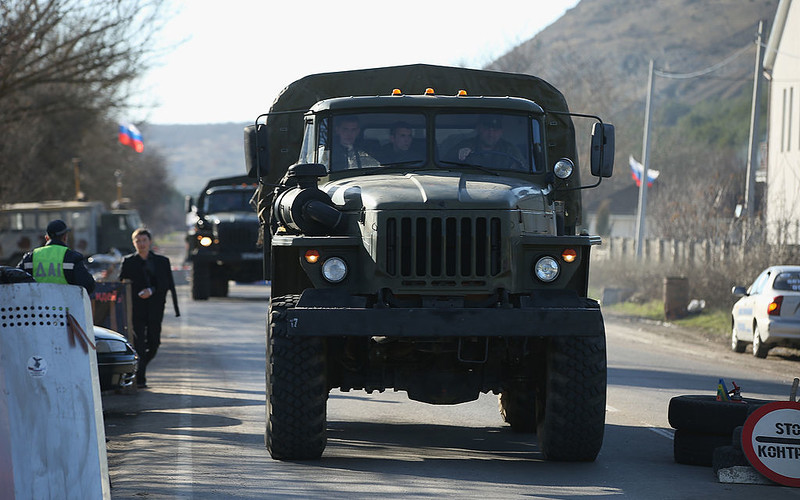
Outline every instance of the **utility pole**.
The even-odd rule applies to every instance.
[[[756,62],[754,75],[753,94],[751,106],[750,126],[748,151],[747,170],[746,188],[745,193],[745,220],[747,228],[751,227],[752,219],[755,213],[755,177],[758,160],[758,154],[759,150],[758,145],[758,134],[760,110],[760,105],[761,75],[763,63],[762,41],[764,20],[759,21],[756,48]]]
[[[645,118],[643,137],[643,145],[642,160],[643,170],[641,176],[637,214],[638,214],[637,221],[636,255],[638,260],[642,260],[645,235],[645,226],[647,195],[647,185],[649,162],[649,143],[652,97],[654,85],[654,62],[651,58],[649,65],[648,92],[647,90]]]

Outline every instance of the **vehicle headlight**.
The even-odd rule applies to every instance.
[[[558,277],[560,270],[558,262],[552,257],[547,256],[539,259],[534,266],[534,271],[535,275],[540,281],[547,282],[552,282]]]
[[[344,260],[338,257],[333,257],[326,259],[322,266],[322,276],[328,281],[332,283],[339,283],[346,277],[348,269],[347,270],[347,265]]]
[[[563,158],[558,160],[554,166],[554,175],[560,179],[566,179],[571,176],[574,170],[574,164],[569,158]]]
[[[96,352],[100,353],[127,352],[127,344],[121,341],[110,339],[95,339]]]
[[[207,236],[201,236],[203,237],[199,237],[199,244],[204,247],[207,247],[211,245],[213,241],[211,237]]]

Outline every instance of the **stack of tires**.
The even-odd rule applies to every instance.
[[[756,409],[769,401],[752,399],[741,401],[717,401],[715,396],[695,395],[680,395],[672,398],[669,403],[668,416],[669,423],[675,430],[673,445],[675,462],[682,464],[714,467],[715,473],[718,469],[739,465],[749,465],[741,449],[741,427],[749,415]]]

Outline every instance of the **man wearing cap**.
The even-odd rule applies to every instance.
[[[503,126],[501,117],[490,115],[482,115],[478,121],[475,136],[458,144],[453,152],[448,156],[451,161],[455,161],[497,168],[526,169],[525,164],[521,161],[522,156],[518,148],[510,142],[503,138]]]
[[[36,282],[45,283],[71,284],[84,287],[89,294],[93,293],[96,284],[94,279],[85,266],[83,254],[69,249],[64,240],[65,236],[70,230],[63,220],[57,219],[50,222],[47,226],[45,237],[46,244],[24,255],[18,266],[32,275]]]

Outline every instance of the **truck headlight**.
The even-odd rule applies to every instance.
[[[322,266],[322,276],[328,281],[332,283],[338,283],[345,279],[348,270],[347,265],[344,260],[338,257],[333,257],[326,259]]]
[[[558,277],[560,270],[557,260],[551,257],[547,256],[539,259],[534,266],[534,274],[541,282],[552,282]]]
[[[553,171],[556,177],[560,179],[566,179],[572,175],[574,168],[574,163],[570,159],[566,158],[562,158],[557,161],[554,167]]]
[[[204,247],[209,247],[212,243],[212,238],[208,236],[203,236],[199,238],[199,244]]]

